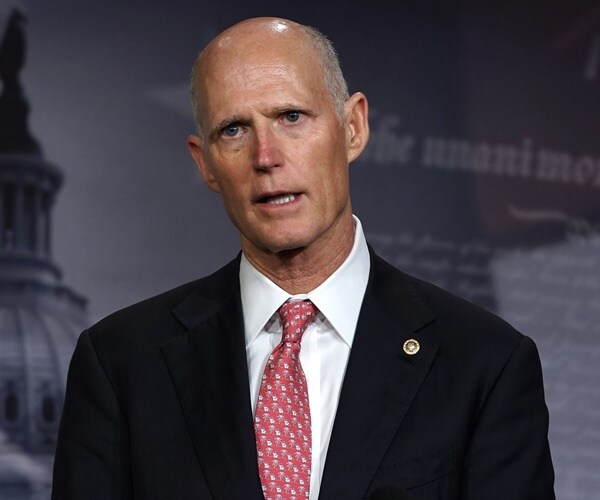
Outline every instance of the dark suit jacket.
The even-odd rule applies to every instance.
[[[371,272],[347,368],[325,466],[320,496],[321,500],[348,500],[368,498],[371,492],[382,485],[399,485],[415,500],[435,499],[518,500],[553,500],[553,472],[547,439],[548,415],[544,399],[540,363],[534,343],[496,317],[433,286],[403,274],[373,255]],[[239,286],[239,258],[212,275],[113,314],[81,335],[71,364],[55,462],[53,500],[158,499],[162,500],[263,499],[258,475]],[[410,338],[418,340],[421,350],[411,357],[403,352],[403,343]]]

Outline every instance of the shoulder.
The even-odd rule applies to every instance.
[[[208,276],[187,283],[114,312],[90,327],[86,333],[94,345],[100,348],[119,346],[137,342],[141,340],[145,343],[160,343],[165,340],[187,330],[176,314],[178,309],[185,308],[187,303],[193,301],[195,306],[199,306],[202,310],[196,311],[200,314],[226,300],[238,287],[239,258],[230,262],[212,274]]]
[[[443,352],[467,355],[475,353],[481,358],[489,356],[495,359],[507,358],[526,338],[525,343],[531,342],[525,336],[496,314],[425,281],[409,275],[399,270],[373,253],[372,279],[388,298],[391,291],[398,303],[396,307],[402,310],[402,315],[411,318],[416,310],[420,311],[420,316],[427,319],[415,324],[415,328],[421,328],[421,334],[437,344]]]
[[[532,380],[538,395],[544,393],[541,389],[541,368],[539,356],[535,343],[497,315],[479,306],[454,295],[432,284],[406,274],[375,256],[372,269],[373,288],[387,300],[386,306],[395,316],[399,323],[403,322],[407,327],[400,330],[402,337],[399,341],[403,342],[408,338],[416,339],[421,345],[421,353],[433,353],[434,360],[430,370],[427,383],[433,388],[442,388],[449,393],[458,393],[474,396],[478,409],[499,381],[503,380],[513,389],[525,380]]]

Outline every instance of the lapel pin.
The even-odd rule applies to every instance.
[[[420,345],[418,341],[415,339],[409,339],[404,342],[403,347],[404,352],[408,355],[413,355],[417,354],[420,349]]]

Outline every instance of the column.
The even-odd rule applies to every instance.
[[[17,250],[22,250],[26,244],[25,240],[26,234],[25,228],[24,193],[24,185],[19,183],[14,185],[14,213],[13,236],[14,248]]]

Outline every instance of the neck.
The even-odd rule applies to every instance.
[[[355,225],[354,220],[350,217],[349,223],[345,225],[341,237],[331,238],[300,249],[287,250],[274,253],[266,252],[255,252],[244,250],[244,254],[250,263],[263,274],[281,288],[292,295],[297,294],[307,293],[319,286],[341,266],[351,252],[354,242]]]

